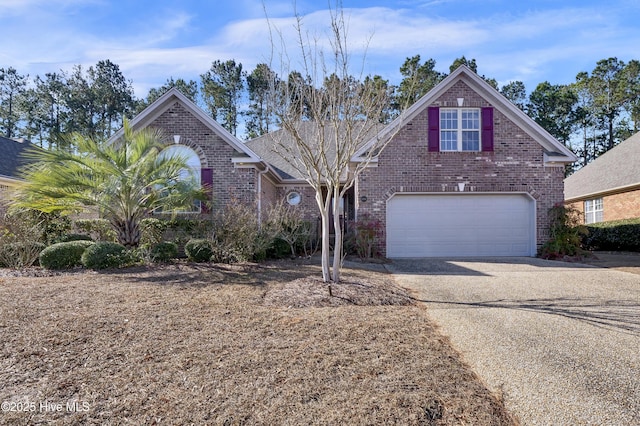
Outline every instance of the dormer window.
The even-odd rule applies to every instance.
[[[481,146],[480,141],[481,132],[480,125],[480,109],[476,108],[440,108],[440,151],[480,151]]]
[[[486,152],[493,151],[494,140],[493,127],[493,107],[471,108],[450,108],[428,107],[428,151],[433,152]]]

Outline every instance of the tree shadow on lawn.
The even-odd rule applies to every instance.
[[[426,303],[457,306],[464,308],[495,308],[520,310],[555,315],[585,322],[594,326],[609,329],[620,330],[633,335],[640,335],[640,302],[636,300],[611,300],[567,298],[545,299],[511,300],[500,300],[480,302],[458,302],[431,300],[425,300],[414,298],[414,300]],[[430,309],[440,309],[437,307],[430,306]]]
[[[288,262],[242,263],[229,265],[225,264],[184,262],[180,261],[172,263],[137,266],[121,269],[107,269],[94,272],[103,276],[109,276],[119,280],[138,283],[147,283],[161,285],[172,285],[188,287],[205,287],[213,285],[245,285],[263,287],[270,281],[291,281],[319,273],[312,265]]]

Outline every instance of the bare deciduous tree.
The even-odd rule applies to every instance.
[[[363,79],[366,54],[362,55],[362,63],[354,63],[347,41],[348,23],[339,1],[330,8],[330,30],[327,40],[315,38],[304,30],[302,17],[296,13],[297,55],[300,59],[300,70],[293,70],[285,38],[278,30],[272,27],[272,46],[278,53],[274,57],[280,64],[281,75],[296,76],[303,78],[290,78],[271,90],[272,110],[284,132],[280,132],[281,137],[274,137],[273,148],[315,191],[315,200],[320,212],[322,231],[322,272],[324,282],[339,282],[343,256],[343,231],[341,227],[338,202],[354,184],[358,176],[376,157],[393,136],[389,129],[399,129],[402,118],[402,113],[389,128],[384,121],[391,104],[392,96],[390,85],[375,83],[375,79]],[[330,241],[331,217],[333,217],[334,241]],[[331,266],[330,247],[333,247],[333,261]]]

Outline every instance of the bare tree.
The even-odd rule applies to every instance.
[[[281,75],[301,75],[303,78],[291,78],[271,90],[272,109],[283,131],[274,136],[273,149],[302,176],[315,192],[315,200],[320,212],[322,228],[322,272],[324,282],[339,282],[343,258],[343,234],[339,214],[339,201],[354,184],[358,176],[376,157],[392,137],[392,133],[382,133],[382,129],[399,129],[402,113],[389,128],[383,119],[390,107],[393,95],[387,85],[362,83],[363,79],[366,53],[362,55],[362,62],[354,65],[347,41],[348,24],[340,2],[336,1],[335,7],[330,5],[330,31],[326,41],[313,37],[303,29],[302,17],[296,13],[297,56],[300,60],[301,69],[297,71],[290,67],[291,61],[284,36],[272,27],[272,45],[277,54],[273,57],[280,61]],[[330,222],[332,215],[335,240],[330,242]],[[331,267],[330,250],[333,246],[333,261]]]

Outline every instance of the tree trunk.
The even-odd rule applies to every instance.
[[[613,149],[614,145],[614,129],[613,122],[614,118],[613,117],[609,117],[609,121],[608,125],[609,129],[608,130],[609,134],[608,141],[607,150]]]
[[[321,232],[322,238],[321,257],[322,273],[324,282],[329,282],[331,278],[330,263],[330,242],[329,235],[330,231],[329,224],[329,207],[327,201],[322,199],[322,190],[316,190],[316,200],[320,209],[321,215]]]
[[[116,220],[112,222],[117,232],[118,238],[118,242],[124,246],[129,249],[134,248],[138,246],[140,242],[141,234],[139,223],[136,219],[132,218],[128,218],[123,220]]]
[[[342,263],[342,252],[343,238],[340,217],[340,192],[339,188],[335,188],[333,192],[333,205],[332,205],[334,229],[334,242],[333,265],[333,269],[332,274],[333,282],[338,283],[340,280],[340,274]]]

